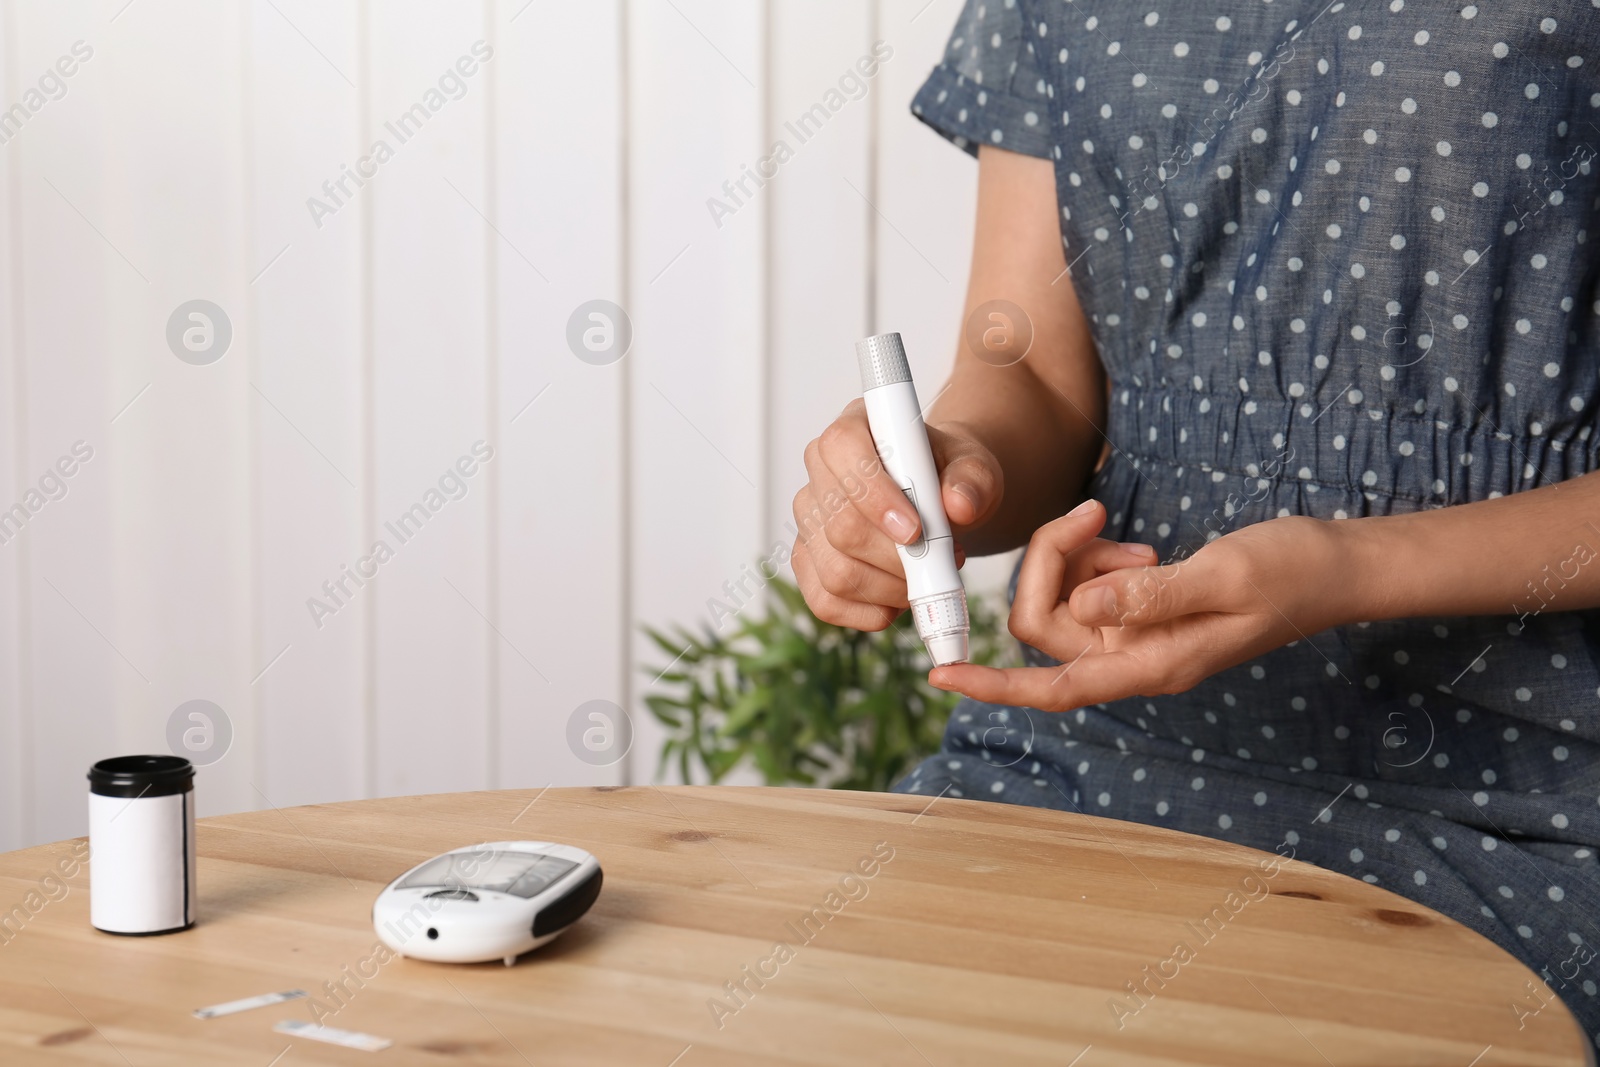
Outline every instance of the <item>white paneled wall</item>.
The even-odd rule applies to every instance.
[[[940,53],[959,0],[597,0],[580,4],[366,0],[117,0],[80,4],[0,0],[0,107],[24,104],[0,145],[0,508],[43,501],[0,550],[0,849],[84,833],[84,771],[107,754],[166,750],[168,717],[185,700],[212,700],[232,723],[232,748],[199,775],[201,813],[412,792],[650,780],[661,736],[642,709],[656,656],[638,626],[707,620],[706,600],[787,535],[802,448],[856,391],[852,341],[883,328],[904,331],[923,381],[942,379],[955,343],[967,264],[976,167],[909,116],[909,98]],[[590,699],[631,708],[636,741],[626,761],[594,767],[568,749],[568,716]],[[566,339],[574,309],[599,298],[626,308],[634,334],[627,357],[601,367],[576,358]],[[180,360],[167,345],[168,317],[191,299],[219,305],[233,328],[227,354],[204,366]],[[791,128],[880,42],[893,52],[863,89],[799,138]],[[773,178],[731,200],[725,192],[783,140],[789,151]],[[94,453],[58,484],[47,473],[80,442]],[[93,53],[58,83],[48,74],[78,43]],[[394,529],[420,503],[427,521]],[[1003,568],[973,568],[992,587]]]
[[[304,600],[364,553],[375,537],[367,525],[372,469],[370,383],[368,224],[361,199],[315,225],[305,202],[370,143],[361,85],[368,81],[365,19],[357,5],[275,0],[248,7],[249,111],[242,121],[249,160],[251,218],[248,348],[255,376],[248,407],[256,428],[254,468],[256,526],[254,580],[257,636],[250,699],[257,709],[253,799],[257,805],[299,803],[364,795],[374,786],[368,775],[371,729],[370,629],[383,576],[347,606],[314,628]]]

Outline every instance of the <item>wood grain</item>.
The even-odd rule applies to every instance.
[[[887,1064],[924,1065],[1300,1064],[1577,1065],[1590,1061],[1572,1016],[1555,1000],[1520,1025],[1513,1004],[1535,1005],[1532,973],[1478,934],[1382,889],[1290,860],[1268,875],[1272,855],[1159,829],[1040,809],[912,796],[756,788],[604,787],[432,795],[265,811],[202,820],[199,831],[201,922],[186,934],[144,939],[110,938],[88,926],[88,873],[46,895],[40,883],[73,848],[71,840],[0,856],[0,908],[23,907],[0,932],[0,1063],[245,1065],[382,1064]],[[400,960],[374,964],[370,907],[381,886],[420,859],[463,844],[517,838],[558,840],[590,849],[606,868],[605,890],[592,912],[559,940],[517,963],[456,966]],[[314,1016],[329,1025],[391,1037],[395,1046],[375,1055],[286,1037],[270,1030],[278,1019]],[[201,1022],[189,1014],[200,1006],[296,987],[315,998]],[[1159,985],[1145,980],[1182,940],[1194,953]],[[1141,1008],[1123,986],[1133,980],[1152,990]],[[1209,942],[1193,928],[1220,907]],[[746,982],[737,1001],[724,983]]]

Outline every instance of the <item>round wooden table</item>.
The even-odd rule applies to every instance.
[[[633,1064],[655,1067],[766,1064],[1040,1065],[1098,1067],[1115,1064],[1584,1065],[1587,1046],[1568,1011],[1513,958],[1470,930],[1382,889],[1298,862],[1166,830],[1047,810],[944,798],[785,789],[640,787],[551,789],[410,797],[253,812],[198,823],[200,922],[191,932],[129,939],[97,933],[88,924],[88,874],[31,899],[74,841],[0,855],[0,907],[24,906],[0,927],[0,1062],[158,1065],[440,1064]],[[516,963],[460,966],[378,958],[369,912],[381,886],[421,859],[468,843],[547,838],[591,850],[605,867],[605,887],[593,910],[559,939]],[[315,1017],[326,1025],[391,1038],[393,1047],[371,1054],[275,1033],[274,1022]],[[297,987],[311,997],[202,1021],[194,1008]]]

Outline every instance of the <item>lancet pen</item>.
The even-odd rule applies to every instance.
[[[956,565],[953,536],[943,507],[939,478],[900,334],[888,332],[857,342],[857,353],[870,430],[884,468],[907,497],[920,519],[919,539],[908,545],[897,546],[907,579],[908,597],[916,628],[936,667],[968,659],[969,619],[965,591]]]

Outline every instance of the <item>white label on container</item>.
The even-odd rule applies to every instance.
[[[177,794],[148,797],[114,797],[93,793],[89,795],[91,860],[90,865],[90,916],[93,927],[115,933],[151,933],[180,929],[192,922],[195,893],[192,791]]]

